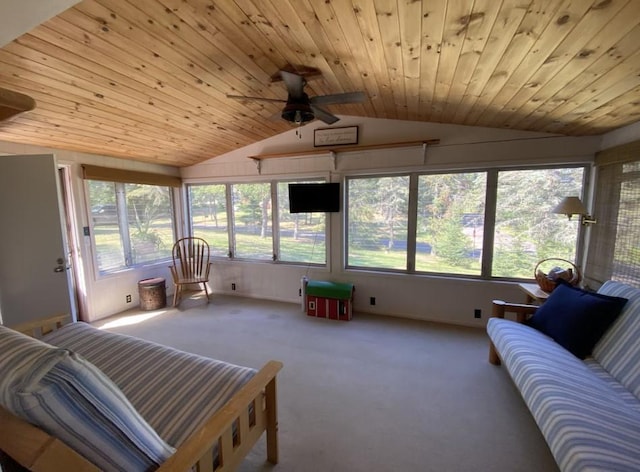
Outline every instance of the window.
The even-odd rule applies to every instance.
[[[269,183],[251,183],[249,184],[235,184],[231,186],[232,198],[234,248],[232,252],[234,257],[239,258],[262,260],[273,260],[273,248],[271,218],[271,187]]]
[[[503,171],[498,172],[496,213],[492,268],[492,276],[497,277],[524,278],[533,278],[535,265],[544,258],[559,258],[575,262],[579,223],[577,217],[572,220],[552,213],[553,208],[566,196],[581,196],[584,173],[584,167]]]
[[[355,176],[345,178],[345,259],[347,268],[478,277],[490,277],[534,279],[534,267],[541,259],[558,258],[575,262],[580,226],[577,217],[572,220],[550,212],[563,197],[573,195],[582,196],[585,167],[569,167],[439,173],[407,173],[399,175]],[[192,234],[206,238],[217,256],[249,260],[326,265],[327,256],[327,222],[325,213],[293,214],[289,213],[288,186],[292,180],[266,182],[190,185],[188,189]],[[295,183],[325,182],[325,179],[309,179]]]
[[[188,191],[191,231],[193,235],[201,237],[208,241],[211,247],[212,255],[219,257],[231,257],[239,259],[325,265],[327,252],[326,221],[326,213],[290,213],[288,190],[289,181],[271,182],[193,185],[188,186]],[[322,183],[325,179],[311,179],[294,183]]]
[[[407,266],[407,240],[409,193],[409,176],[392,177],[354,178],[347,180],[348,202],[347,265],[353,267],[362,267],[405,270]]]
[[[294,262],[318,264],[326,264],[326,213],[290,213],[288,187],[290,182],[278,182],[277,187],[278,212],[279,256],[278,260],[285,262]],[[296,183],[319,183],[324,181],[314,181],[294,182]]]
[[[225,257],[228,255],[229,247],[227,200],[226,191],[227,186],[223,184],[213,184],[209,185],[190,185],[188,188],[190,205],[191,227],[191,234],[204,239],[208,242],[212,256]]]
[[[347,179],[347,267],[483,277],[534,278],[533,270],[540,259],[555,258],[575,261],[579,230],[577,220],[569,221],[550,211],[566,195],[582,195],[584,167],[572,167],[501,171],[495,170],[486,171],[370,177],[352,177]],[[496,205],[487,209],[487,203],[496,201]]]
[[[486,172],[471,173],[419,175],[418,193],[416,259],[416,271],[443,273],[480,275],[483,241],[486,188]]]
[[[112,272],[133,266],[152,263],[168,259],[171,255],[171,249],[175,240],[171,191],[170,187],[142,184],[134,184],[93,180],[87,180],[89,202],[98,269],[101,274]]]

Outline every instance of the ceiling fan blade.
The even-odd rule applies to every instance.
[[[303,90],[305,83],[305,79],[301,76],[287,71],[281,70],[280,75],[282,79],[286,86],[290,96],[294,99],[298,99],[303,97]]]
[[[282,112],[280,111],[277,112],[271,115],[267,118],[268,121],[273,122],[280,122],[282,119]]]
[[[350,103],[361,103],[365,101],[366,97],[363,92],[348,92],[346,93],[333,94],[327,95],[315,96],[310,99],[311,104],[318,105],[345,104]]]
[[[0,88],[0,121],[2,121],[24,112],[32,110],[36,107],[36,102],[30,96],[17,92],[12,91],[4,88]]]
[[[260,97],[234,95],[233,95],[226,94],[227,99],[228,98],[240,100],[255,100],[272,102],[285,103],[287,102],[287,100],[281,99],[276,99]]]
[[[315,105],[311,104],[310,106],[314,114],[315,118],[320,120],[328,124],[332,124],[340,120],[338,117]]]

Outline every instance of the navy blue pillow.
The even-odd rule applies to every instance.
[[[583,290],[572,286],[561,280],[548,298],[528,321],[528,325],[549,336],[559,344],[582,360],[589,355],[595,345],[605,332],[618,316],[628,300],[624,298],[609,296]]]

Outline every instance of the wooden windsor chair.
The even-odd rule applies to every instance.
[[[209,261],[210,251],[208,243],[203,238],[193,237],[187,237],[179,239],[174,245],[172,252],[173,263],[170,267],[175,288],[173,300],[173,307],[178,306],[182,295],[183,287],[194,284],[202,285],[206,295],[207,303],[209,302],[208,282],[211,263]]]

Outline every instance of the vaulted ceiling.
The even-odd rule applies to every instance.
[[[0,140],[96,153],[177,166],[191,165],[288,130],[292,125],[276,117],[283,103],[227,98],[228,94],[280,99],[288,97],[283,83],[271,79],[282,67],[316,67],[322,75],[309,78],[305,91],[311,96],[357,91],[365,92],[365,103],[325,107],[335,114],[531,130],[579,136],[603,133],[640,120],[640,1],[634,0],[224,0],[86,0],[0,48],[0,86],[35,98],[37,108],[0,124]]]

